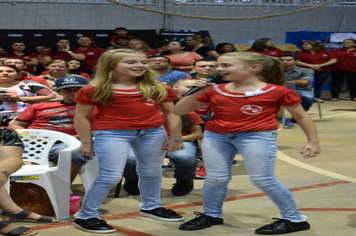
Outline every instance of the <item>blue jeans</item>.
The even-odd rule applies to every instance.
[[[95,134],[94,149],[98,158],[99,166],[99,170],[96,178],[90,188],[86,193],[82,205],[81,210],[74,216],[81,219],[98,218],[99,214],[98,210],[111,189],[114,186],[121,180],[126,162],[128,153],[131,146],[135,153],[137,160],[137,169],[139,177],[139,187],[141,194],[142,203],[140,205],[141,209],[148,210],[154,209],[161,206],[160,201],[160,196],[162,176],[162,169],[161,167],[165,153],[162,147],[167,138],[166,133],[163,126],[155,128],[140,130],[96,130]]]
[[[301,104],[305,111],[308,111],[313,104],[314,100],[314,94],[312,92],[304,90],[294,90],[296,93],[300,95],[302,99],[302,103]]]
[[[179,181],[188,181],[194,179],[197,166],[197,161],[196,156],[197,148],[194,142],[185,141],[184,144],[185,149],[179,150],[180,151],[170,152],[165,155],[174,163],[175,168],[175,172],[174,177]],[[130,149],[128,156],[126,164],[124,173],[124,177],[128,180],[136,180],[138,177],[136,173],[136,160],[135,153]]]
[[[224,134],[205,131],[202,146],[206,175],[203,189],[204,201],[204,214],[214,217],[222,217],[224,214],[222,208],[223,203],[227,193],[227,187],[232,175],[231,172],[231,165],[237,149],[242,155],[247,172],[252,183],[261,190],[276,204],[280,211],[282,218],[296,222],[306,221],[307,217],[301,214],[289,190],[279,183],[275,177],[274,173],[275,159],[277,149],[276,130],[269,131],[255,131]]]

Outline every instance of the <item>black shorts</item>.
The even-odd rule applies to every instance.
[[[0,146],[16,146],[20,147],[24,149],[24,145],[19,135],[16,131],[6,127],[0,127],[0,138],[1,138],[0,142]]]

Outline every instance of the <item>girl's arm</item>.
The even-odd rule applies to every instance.
[[[81,146],[79,149],[79,153],[89,156],[94,156],[95,154],[93,149],[93,145],[91,128],[91,124],[90,119],[94,106],[92,105],[85,105],[77,103],[76,106],[76,112],[74,121],[75,123],[75,127],[81,141]]]
[[[173,110],[173,113],[177,115],[182,115],[187,114],[190,112],[194,111],[200,107],[206,104],[201,102],[195,101],[196,98],[207,90],[211,88],[214,84],[209,84],[207,87],[200,90],[190,95],[185,97],[178,102],[175,106]],[[206,83],[207,82],[199,80],[199,83]]]
[[[295,104],[297,105],[287,106],[285,107],[290,113],[295,120],[296,120],[303,130],[306,135],[308,139],[308,141],[306,145],[302,148],[301,153],[304,157],[304,158],[308,158],[317,156],[320,152],[319,141],[317,131],[315,126],[313,122],[304,110],[300,104]]]
[[[182,136],[182,126],[180,117],[172,112],[174,106],[173,102],[165,102],[161,104],[160,105],[161,111],[162,111],[166,118],[167,124],[167,126],[170,132],[170,137],[173,138],[181,138]],[[183,149],[184,147],[183,142],[171,139],[169,139],[163,144],[163,149],[167,151],[167,152],[171,152]]]

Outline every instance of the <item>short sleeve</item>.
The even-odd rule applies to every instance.
[[[95,87],[89,84],[81,89],[76,93],[75,99],[76,103],[82,104],[85,105],[96,105],[96,103],[92,101],[92,98]]]
[[[167,92],[167,96],[164,101],[165,102],[170,102],[176,100],[176,94],[172,88],[170,86],[164,85],[165,88]]]
[[[208,103],[210,102],[209,93],[208,93],[211,89],[207,91],[202,94],[196,98],[196,101],[204,103]]]
[[[295,105],[299,103],[301,103],[301,97],[294,91],[287,88],[285,88],[285,92],[281,95],[278,101],[281,106],[288,106]]]

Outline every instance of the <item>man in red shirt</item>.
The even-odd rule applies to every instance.
[[[34,76],[25,71],[25,70],[27,66],[27,62],[22,59],[8,58],[3,61],[3,64],[8,66],[9,65],[15,66],[20,72],[18,75],[18,76],[17,80],[21,81],[28,80],[34,81],[44,85],[49,88],[51,88],[50,87],[45,79],[40,77]]]
[[[39,129],[52,130],[66,133],[78,137],[74,125],[74,119],[76,106],[75,99],[75,95],[77,91],[89,83],[89,81],[80,76],[68,76],[57,79],[55,83],[56,83],[57,92],[64,97],[62,101],[36,103],[31,105],[18,116],[15,121],[8,126],[14,129]],[[77,151],[72,153],[72,160],[71,181],[73,181],[79,172],[82,166],[88,161],[92,159],[92,157],[84,156]],[[51,150],[49,158],[51,162],[56,163],[58,159],[58,151],[66,147],[64,143],[54,144]]]

